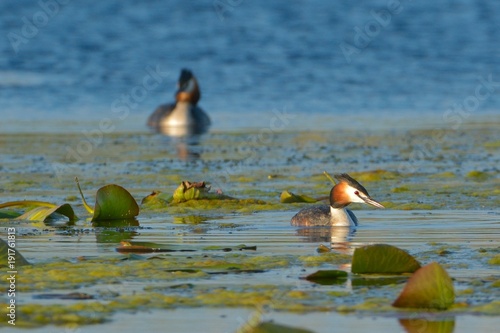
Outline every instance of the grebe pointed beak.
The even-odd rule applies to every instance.
[[[369,197],[364,197],[361,199],[363,199],[365,203],[371,205],[375,207],[382,208],[386,208],[383,205]]]

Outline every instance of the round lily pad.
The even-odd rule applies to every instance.
[[[394,246],[383,244],[374,244],[357,248],[353,254],[351,273],[364,274],[392,274],[413,273],[421,267],[418,261],[412,256],[405,251]]]
[[[111,184],[100,188],[96,194],[96,200],[93,218],[92,221],[122,219],[129,219],[133,218],[139,214],[139,207],[137,203],[130,193],[125,189],[118,185]]]
[[[433,262],[421,268],[416,272],[412,276],[407,283],[398,298],[394,302],[392,306],[404,308],[420,308],[444,310],[448,308],[454,303],[455,297],[452,280],[444,269],[440,264]]]
[[[305,279],[309,281],[317,283],[323,285],[329,285],[337,283],[340,279],[345,281],[348,275],[347,272],[340,270],[319,270],[307,276]]]

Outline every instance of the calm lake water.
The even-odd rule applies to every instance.
[[[117,239],[154,242],[182,247],[228,246],[236,246],[243,243],[258,246],[255,255],[312,255],[320,243],[329,246],[330,237],[312,238],[289,225],[290,212],[268,212],[249,215],[238,215],[219,217],[207,216],[204,224],[192,225],[182,224],[178,218],[171,216],[160,218],[140,218],[141,227],[125,229],[91,229],[84,227],[79,233],[48,226],[42,233],[29,226],[17,225],[19,244],[25,256],[35,263],[64,259],[71,260],[80,256],[96,257],[113,255]],[[500,212],[436,211],[407,211],[357,212],[363,225],[352,235],[347,238],[346,253],[351,253],[355,247],[373,243],[385,243],[404,248],[417,257],[430,261],[436,260],[449,266],[448,270],[455,280],[455,287],[458,293],[469,287],[466,281],[488,277],[498,273],[497,267],[485,265],[478,255],[478,249],[492,247],[500,238],[498,226]],[[96,326],[78,326],[78,332],[105,332],[110,331],[133,332],[142,327],[155,332],[168,322],[168,332],[233,332],[255,312],[251,309],[205,308],[186,309],[182,307],[174,310],[159,310],[141,311],[134,314],[120,313],[113,316],[111,322]],[[336,312],[296,314],[270,310],[263,313],[263,318],[298,327],[306,327],[317,333],[330,332],[333,326],[341,332],[405,332],[396,316],[378,316],[370,313],[342,314]],[[197,288],[211,286],[259,285],[279,281],[280,286],[293,286],[297,289],[308,291],[315,290],[349,292],[357,294],[371,293],[372,297],[382,297],[384,291],[377,292],[376,288],[357,287],[349,280],[345,283],[333,286],[319,286],[297,278],[314,272],[318,268],[293,266],[285,269],[270,270],[264,273],[240,275],[231,274],[216,276],[201,280],[176,280],[174,284],[194,282]],[[455,329],[447,332],[469,332],[472,326],[479,332],[493,332],[500,321],[499,317],[462,315],[456,315],[423,314],[437,321],[455,321]],[[124,281],[121,285],[99,285],[80,288],[79,292],[98,293],[109,288],[123,294],[141,293],[144,284]],[[32,298],[41,292],[19,294],[18,301],[30,303],[49,304],[54,301],[39,300]],[[72,330],[70,324],[62,327],[45,327],[30,330],[34,332],[67,332]],[[499,293],[493,290],[489,296],[460,296],[459,301],[478,302],[487,297],[494,299]],[[440,257],[435,250],[441,247],[449,249],[450,253]],[[220,227],[222,223],[237,223],[237,228]],[[454,227],[444,235],[443,228],[451,223]],[[151,282],[147,285],[166,285],[160,281]],[[73,292],[62,289],[57,292]],[[431,330],[427,332],[443,332],[436,330]],[[172,255],[190,255],[180,253]],[[192,320],[194,315],[199,320]]]
[[[188,2],[180,0],[167,1],[69,1],[64,5],[46,7],[33,0],[19,0],[0,3],[0,104],[0,130],[63,130],[69,127],[56,121],[61,119],[77,121],[79,128],[89,126],[83,121],[90,119],[113,118],[118,128],[142,130],[147,117],[158,104],[172,100],[179,71],[184,67],[191,68],[198,77],[203,95],[200,105],[213,117],[215,129],[267,126],[273,110],[287,109],[301,117],[300,126],[327,127],[332,124],[303,122],[315,114],[332,116],[344,126],[356,126],[359,119],[379,120],[433,118],[436,125],[448,125],[442,115],[456,103],[468,106],[467,115],[454,113],[447,118],[473,118],[482,114],[499,115],[500,103],[498,83],[480,91],[481,100],[474,100],[477,86],[486,81],[500,82],[500,19],[500,3],[493,1],[400,1],[398,7],[387,1],[313,1],[215,0]],[[142,88],[143,80],[157,70],[158,86],[147,90]],[[115,107],[126,106],[130,112],[126,119],[118,119]],[[130,94],[128,104],[122,98]],[[20,126],[15,120],[25,121]]]
[[[361,225],[353,235],[332,234],[310,235],[288,225],[298,206],[253,213],[200,212],[205,222],[199,225],[182,224],[187,215],[144,210],[139,217],[140,226],[120,229],[93,228],[84,218],[71,227],[37,226],[25,221],[8,223],[18,228],[18,241],[24,257],[36,264],[87,256],[91,257],[122,256],[114,250],[122,239],[188,246],[256,244],[256,255],[314,255],[318,245],[345,240],[345,254],[362,244],[387,243],[400,247],[426,262],[437,261],[445,264],[459,292],[473,287],[475,295],[460,294],[460,301],[483,304],[499,298],[497,289],[480,289],[473,281],[498,277],[498,269],[478,254],[480,248],[496,248],[500,238],[497,183],[499,178],[498,132],[493,131],[500,118],[500,2],[464,0],[430,1],[352,1],[218,0],[196,1],[96,1],[21,0],[0,2],[0,132],[0,172],[0,202],[27,199],[63,202],[76,193],[73,176],[80,175],[88,199],[103,184],[111,182],[123,185],[139,200],[154,189],[173,190],[181,180],[208,180],[233,196],[277,202],[280,191],[289,188],[302,193],[327,193],[328,182],[318,174],[323,172],[386,170],[388,177],[367,184],[371,195],[396,205],[397,209],[357,211]],[[234,332],[254,312],[250,308],[181,308],[167,311],[116,312],[107,323],[96,326],[41,327],[29,332],[128,332],[164,330],[168,322],[170,332]],[[192,68],[203,90],[200,104],[213,120],[212,132],[198,144],[189,147],[148,132],[144,122],[157,105],[172,100],[180,68]],[[270,311],[263,318],[319,332],[404,332],[396,316],[326,312],[300,314]],[[332,291],[329,286],[317,286],[298,278],[317,269],[297,265],[250,276],[224,275],[196,282],[200,286],[276,283],[310,290]],[[454,332],[495,332],[500,323],[499,316],[456,315]],[[114,131],[100,138],[99,121],[110,118]],[[278,119],[282,126],[269,137],[252,142]],[[48,304],[60,301],[36,300],[31,293],[20,293],[20,302]],[[367,296],[348,282],[333,290]],[[417,172],[400,173],[401,178],[391,176],[408,160]],[[75,157],[68,150],[79,151],[88,140],[91,151]],[[143,292],[143,284],[131,281],[128,292]],[[99,285],[78,291],[93,293],[108,286]],[[187,161],[181,155],[194,149],[195,160]],[[86,216],[78,200],[73,201],[80,216]],[[441,247],[451,252],[443,256],[437,254]],[[144,81],[157,83],[146,89]],[[478,178],[466,176],[479,170]],[[373,288],[368,295],[381,296]],[[57,165],[66,169],[58,175]]]

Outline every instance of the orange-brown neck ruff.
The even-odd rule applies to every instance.
[[[348,184],[346,182],[342,181],[333,187],[330,193],[330,206],[337,209],[346,207],[347,206],[351,203],[350,199],[347,193]]]
[[[180,91],[176,94],[176,98],[177,102],[188,102],[194,105],[196,105],[200,99],[201,98],[201,94],[196,79],[192,78],[194,82],[194,86],[191,92],[185,91]]]

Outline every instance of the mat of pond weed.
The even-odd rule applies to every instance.
[[[498,124],[468,124],[456,131],[420,129],[385,131],[285,132],[275,135],[264,144],[250,141],[260,132],[228,133],[210,133],[194,146],[172,142],[161,136],[147,133],[115,133],[107,136],[87,154],[77,153],[82,136],[78,134],[1,134],[0,201],[33,200],[70,203],[80,219],[73,224],[60,220],[37,222],[9,219],[10,214],[1,215],[2,239],[9,227],[16,229],[16,248],[32,265],[19,267],[16,279],[17,327],[41,327],[56,325],[101,328],[106,331],[113,322],[132,323],[143,313],[153,324],[165,316],[180,328],[190,316],[227,324],[234,332],[252,317],[281,320],[281,324],[306,328],[316,332],[328,332],[325,325],[331,320],[348,325],[358,322],[356,318],[377,317],[380,321],[358,321],[367,328],[392,319],[390,332],[400,332],[406,318],[423,318],[430,323],[452,321],[459,331],[474,323],[477,331],[486,331],[500,315],[499,250],[500,193]],[[456,293],[455,303],[449,310],[438,312],[400,310],[391,306],[409,277],[383,278],[349,274],[348,278],[324,285],[308,281],[304,277],[319,270],[343,270],[349,273],[353,248],[372,243],[385,243],[403,248],[422,263],[439,262],[452,277]],[[308,230],[290,226],[290,218],[307,203],[280,204],[280,193],[285,190],[314,198],[327,197],[332,183],[322,174],[324,170],[331,173],[348,172],[368,189],[371,195],[387,207],[384,211],[352,204],[360,223],[355,233],[347,234],[329,230]],[[139,203],[154,191],[173,193],[182,181],[206,181],[214,192],[232,198],[227,200],[198,200],[141,207],[136,224],[96,225],[87,218],[74,182],[75,175],[79,177],[85,196],[92,197],[97,189],[107,184],[118,184],[126,188]],[[121,243],[164,250],[160,251],[117,251]],[[333,250],[317,253],[321,244]],[[6,293],[0,299],[3,307],[9,300]],[[470,319],[479,314],[484,320]],[[240,321],[228,319],[239,315]],[[5,269],[0,278],[7,279]]]

